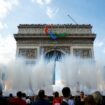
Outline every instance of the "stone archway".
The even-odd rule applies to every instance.
[[[58,51],[57,55],[58,53],[59,56],[56,56],[59,58],[61,54],[58,50],[63,51],[64,53],[72,55],[81,57],[82,58],[94,58],[94,55],[93,44],[96,37],[96,33],[95,35],[92,31],[92,26],[89,24],[53,24],[20,24],[18,27],[18,33],[14,34],[15,39],[17,44],[17,48],[16,52],[17,56],[22,56],[27,58],[30,60],[35,60],[41,56],[41,54],[46,54],[46,56],[50,57],[50,59],[52,55],[53,56],[55,51],[50,52],[47,51],[57,48],[55,49]],[[46,34],[45,27],[47,26],[52,26],[51,31],[51,32],[57,36],[56,40],[52,39],[52,36],[51,38],[47,32]],[[47,53],[48,52],[48,54],[45,53]],[[65,36],[62,36],[63,35]]]
[[[59,61],[64,55],[64,53],[58,50],[52,50],[48,51],[45,55],[45,59],[50,60],[51,59],[55,59],[53,60]]]

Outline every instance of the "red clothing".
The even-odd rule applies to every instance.
[[[15,100],[14,96],[13,98],[10,98],[8,99],[9,105],[13,105],[13,104]]]
[[[54,98],[53,101],[52,105],[60,105],[61,103],[61,98],[59,96],[58,98]]]
[[[27,105],[25,101],[23,99],[19,98],[15,98],[10,101],[11,105]]]

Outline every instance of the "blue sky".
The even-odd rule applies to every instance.
[[[97,36],[95,41],[94,44],[95,59],[102,60],[104,60],[105,54],[105,30],[105,23],[104,19],[105,14],[104,9],[105,11],[105,1],[103,0],[95,1],[97,0],[0,0],[0,63],[6,63],[10,61],[8,60],[15,59],[16,47],[16,43],[13,36],[14,33],[17,33],[17,26],[20,24],[34,24],[53,23],[51,24],[56,23],[56,24],[61,23],[65,24],[66,23],[73,24],[73,21],[67,16],[68,14],[72,16],[77,22],[79,24],[91,24],[93,27],[93,33],[96,33]]]

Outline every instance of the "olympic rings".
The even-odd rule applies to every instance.
[[[52,31],[48,30],[52,28],[49,24],[49,26],[46,26],[44,30],[46,34],[47,34],[54,40],[58,38],[59,37],[63,37],[68,34],[64,33],[60,34],[54,33]]]

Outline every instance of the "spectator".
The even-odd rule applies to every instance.
[[[81,91],[80,94],[80,105],[84,105],[85,96],[83,91]]]
[[[59,93],[57,91],[52,94],[54,95],[52,105],[60,105],[61,103],[61,98],[59,97]]]
[[[17,93],[17,98],[14,99],[13,104],[14,105],[28,105],[26,103],[22,98],[22,93],[23,92],[19,91]]]
[[[95,102],[95,101],[92,95],[88,95],[85,99],[84,103],[85,101],[85,105],[96,105]]]
[[[31,103],[31,102],[30,98],[26,96],[26,93],[22,93],[22,98],[26,103],[28,105],[32,104]]]
[[[45,95],[45,91],[44,90],[40,90],[38,93],[38,99],[35,100],[32,105],[50,105],[50,102],[46,99]]]
[[[97,91],[92,94],[95,101],[96,105],[102,105],[103,103],[103,98],[100,92],[98,91]]]
[[[71,98],[72,95],[71,94],[70,88],[68,87],[64,87],[62,90],[63,97],[63,101],[62,101],[61,105],[74,105],[74,100],[72,99]]]
[[[9,105],[13,105],[14,101],[15,97],[14,99],[12,92],[11,94],[10,92],[8,100],[9,104]]]
[[[3,94],[1,90],[0,91],[0,105],[8,105],[8,103],[5,97],[3,97]]]

